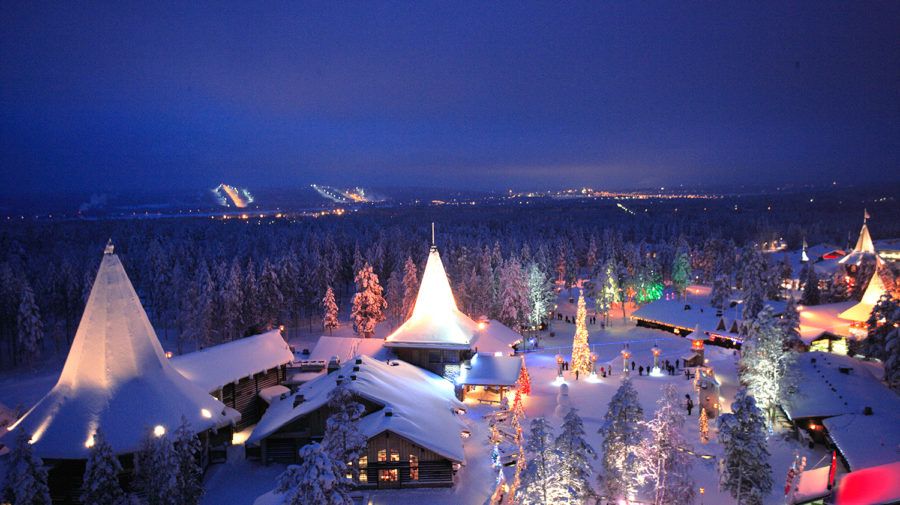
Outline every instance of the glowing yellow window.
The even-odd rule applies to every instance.
[[[393,462],[399,462],[400,458],[399,451],[394,449],[391,449],[390,454],[390,461]]]
[[[383,462],[387,461],[387,454],[386,450],[382,449],[377,452],[378,462]]]
[[[359,482],[363,483],[368,482],[367,475],[367,456],[360,457],[358,462],[359,468]]]
[[[410,471],[410,480],[418,480],[419,475],[418,462],[418,456],[411,454],[409,455]]]

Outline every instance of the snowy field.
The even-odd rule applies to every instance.
[[[634,361],[645,366],[652,363],[651,347],[656,343],[661,350],[661,359],[673,362],[689,352],[690,341],[659,330],[635,327],[631,321],[624,321],[618,308],[612,312],[611,325],[602,330],[600,325],[588,325],[591,348],[598,356],[598,366],[614,368],[615,374],[597,382],[578,380],[566,373],[572,405],[583,418],[588,442],[597,450],[601,445],[601,437],[597,432],[608,403],[621,382],[622,360],[620,350],[627,341]],[[494,408],[471,401],[464,419],[473,435],[464,442],[467,464],[459,471],[457,484],[452,488],[370,491],[361,494],[361,503],[376,505],[400,504],[481,505],[488,501],[496,475],[490,466],[489,428],[483,416]],[[553,383],[556,375],[555,353],[563,354],[568,360],[575,324],[554,320],[549,331],[542,334],[543,351],[526,353],[525,359],[531,378],[532,394],[524,398],[526,417],[522,430],[527,434],[530,419],[544,415],[556,429],[562,420],[553,416],[559,387]],[[211,467],[205,478],[207,492],[201,503],[205,505],[249,505],[274,487],[277,475],[284,469],[283,465],[262,466],[254,462],[243,461]],[[29,408],[54,385],[61,367],[58,363],[33,372],[0,375],[0,403],[13,407],[19,404]],[[808,458],[807,469],[824,465],[825,450],[821,447],[810,450],[776,432],[769,440],[770,460],[775,484],[765,503],[773,505],[783,503],[783,483],[795,449]],[[677,387],[680,397],[687,393],[694,393],[691,382],[682,375],[657,377],[639,376],[635,371],[632,376],[646,419],[652,415],[664,384],[671,383]],[[706,355],[721,385],[720,405],[727,411],[737,387],[734,351],[707,346]],[[700,504],[699,488],[704,488],[703,503],[727,505],[734,502],[729,495],[718,493],[716,468],[712,460],[697,457],[693,470]],[[684,435],[696,453],[719,457],[723,451],[715,441],[715,420],[710,420],[710,443],[702,444],[699,439],[698,414],[696,408],[685,424]],[[301,335],[290,339],[298,350],[314,347],[315,335]],[[345,325],[334,334],[350,336],[352,332]],[[574,314],[567,303],[560,303],[560,310]],[[389,329],[380,325],[375,336],[383,336]],[[512,480],[514,465],[506,468],[508,481]],[[594,463],[595,472],[601,466],[597,459]]]

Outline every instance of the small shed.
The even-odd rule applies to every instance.
[[[464,399],[466,393],[479,386],[487,390],[495,390],[501,399],[505,391],[515,387],[524,364],[520,356],[497,355],[477,353],[469,361],[464,363],[459,376],[455,382],[462,387],[461,395]]]

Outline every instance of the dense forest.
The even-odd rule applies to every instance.
[[[107,241],[111,239],[160,336],[178,341],[178,349],[212,345],[281,324],[291,329],[322,327],[322,299],[331,285],[338,305],[344,309],[354,291],[354,275],[368,262],[384,288],[389,322],[397,324],[409,309],[409,289],[423,269],[431,239],[431,223],[435,222],[435,237],[461,309],[474,316],[498,318],[511,326],[535,324],[533,302],[522,292],[546,292],[548,284],[558,280],[569,283],[585,273],[614,276],[621,291],[638,303],[659,295],[651,287],[691,281],[710,283],[723,274],[733,286],[739,286],[747,256],[781,241],[789,250],[800,248],[803,241],[846,247],[858,236],[865,207],[872,216],[869,225],[874,239],[900,237],[899,208],[894,198],[863,190],[832,190],[809,194],[728,196],[712,199],[674,199],[596,200],[518,199],[478,205],[400,205],[356,210],[319,217],[101,219],[97,220],[9,220],[0,226],[0,357],[3,368],[32,365],[41,360],[67,353]],[[762,274],[770,284],[785,273],[772,266]]]

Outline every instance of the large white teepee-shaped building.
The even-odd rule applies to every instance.
[[[876,264],[881,267],[885,262],[876,252],[869,231],[865,222],[864,222],[856,245],[851,252],[839,260],[839,263],[848,266],[857,266],[867,260],[874,259]]]
[[[417,347],[424,346],[442,349],[468,349],[477,329],[478,325],[458,309],[437,248],[432,245],[411,317],[395,331],[385,339],[386,347]]]
[[[148,430],[160,433],[175,431],[184,416],[197,432],[230,424],[240,417],[237,412],[227,407],[177,372],[169,363],[136,293],[111,245],[105,252],[71,348],[58,382],[10,431],[26,430],[39,457],[55,459],[87,459],[96,429],[100,427],[116,454],[134,453]],[[11,432],[3,440],[10,445],[15,435]]]
[[[885,287],[877,268],[876,268],[860,302],[841,313],[839,317],[843,319],[860,322],[867,321],[874,307],[878,302],[880,297],[885,293]]]

